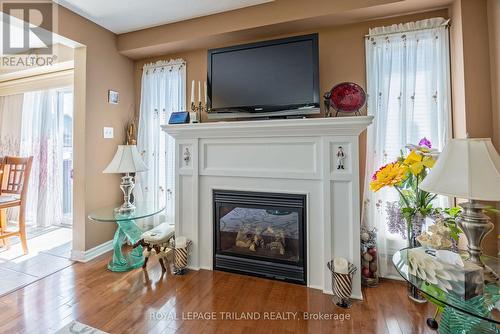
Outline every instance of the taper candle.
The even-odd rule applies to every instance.
[[[205,80],[204,85],[204,87],[205,101],[204,100],[206,106],[207,104],[207,83]]]
[[[198,81],[198,102],[202,103],[201,102],[201,81]]]
[[[192,80],[191,91],[191,103],[194,103],[194,98],[195,100],[194,94],[195,86],[195,82],[196,81]]]

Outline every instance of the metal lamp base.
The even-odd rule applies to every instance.
[[[485,266],[480,257],[482,253],[481,243],[484,238],[494,227],[494,225],[489,218],[483,211],[486,207],[483,205],[473,201],[470,202],[459,204],[463,209],[462,214],[458,217],[457,222],[458,225],[465,234],[468,241],[468,252],[470,256],[469,261],[482,267],[486,267]]]
[[[130,213],[135,211],[135,207],[134,205],[128,206],[122,205],[122,206],[115,208],[114,211],[118,213],[123,214]]]
[[[121,178],[121,182],[120,187],[124,195],[124,202],[120,207],[116,208],[115,207],[115,212],[123,214],[132,213],[135,209],[135,205],[133,205],[130,201],[131,195],[133,190],[135,186],[134,181],[134,177],[127,173],[126,175]]]

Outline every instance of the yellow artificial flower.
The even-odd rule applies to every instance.
[[[421,173],[424,168],[424,167],[431,168],[435,165],[435,160],[430,156],[424,156],[419,154],[412,150],[408,156],[404,161],[403,163],[408,166],[413,175],[417,175]]]
[[[374,174],[370,183],[370,189],[375,192],[386,186],[393,186],[398,184],[402,182],[406,179],[407,170],[409,168],[398,162],[394,162],[386,165],[382,167]]]

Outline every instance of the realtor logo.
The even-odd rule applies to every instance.
[[[3,43],[2,47],[3,55],[13,55],[28,54],[47,55],[52,54],[53,25],[54,21],[53,6],[52,1],[44,0],[38,1],[1,1],[1,9],[3,13]]]

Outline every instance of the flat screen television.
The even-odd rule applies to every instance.
[[[318,34],[312,34],[235,46],[208,50],[208,74],[207,83],[208,107],[213,111],[274,112],[272,111],[296,110],[299,115],[301,110],[319,107]]]

